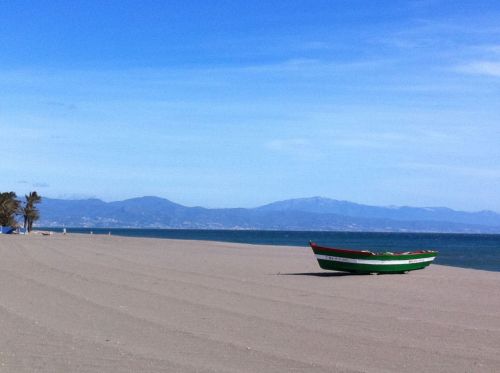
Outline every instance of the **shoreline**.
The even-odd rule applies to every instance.
[[[453,235],[476,236],[500,236],[500,232],[496,233],[461,232],[449,232],[427,231],[370,231],[328,230],[288,230],[266,229],[235,229],[197,228],[157,228],[123,227],[64,227],[46,227],[34,228],[33,231],[40,230],[38,229],[52,231],[58,233],[64,228],[71,230],[100,230],[98,231],[129,230],[176,231],[213,231],[217,232],[221,231],[238,232],[282,232],[305,233],[322,233],[371,234],[399,234],[403,235],[407,234],[424,235]],[[68,232],[71,233],[78,233],[76,232]]]
[[[42,235],[42,232],[49,232],[54,233],[49,236],[66,236],[70,237],[73,236],[77,237],[100,236],[113,237],[125,239],[155,240],[179,242],[190,242],[194,244],[220,244],[225,245],[230,244],[236,246],[274,247],[280,249],[282,248],[296,250],[296,249],[305,250],[312,253],[311,249],[306,243],[302,246],[296,245],[279,245],[273,244],[251,243],[224,241],[182,238],[164,238],[152,237],[130,236],[115,234],[110,235],[103,233],[95,233],[91,234],[87,233],[74,233],[70,232],[65,234],[59,232],[49,231],[41,231],[35,230],[31,233],[34,235]],[[442,264],[437,264],[434,262],[430,265],[432,266],[461,269],[491,273],[500,273],[500,270],[491,270]],[[318,266],[318,272],[330,273],[331,271],[323,270]]]
[[[302,247],[309,247],[308,240],[334,247],[342,247],[354,250],[368,250],[376,252],[383,252],[387,251],[396,252],[428,250],[438,251],[438,256],[434,264],[460,268],[482,270],[490,272],[500,272],[500,235],[483,234],[479,235],[469,234],[415,233],[392,233],[384,234],[372,232],[355,233],[351,232],[297,231],[277,231],[225,230],[160,229],[96,228],[79,228],[85,232],[71,232],[67,234],[89,234],[91,230],[97,235],[109,235],[125,237],[169,239],[175,239],[191,241],[228,242],[256,245]],[[468,241],[470,248],[466,248],[461,242],[461,238]],[[140,235],[141,230],[148,232]],[[57,235],[62,233],[53,230]],[[129,234],[135,231],[139,234]]]
[[[0,370],[8,372],[50,371],[101,372],[166,371],[279,372],[290,371],[333,372],[494,371],[500,368],[496,348],[500,343],[500,273],[436,265],[404,275],[348,275],[320,270],[311,251],[295,246],[283,246],[271,251],[268,245],[253,245],[224,242],[176,240],[68,233],[49,236],[0,237],[0,320],[4,328],[0,339]]]

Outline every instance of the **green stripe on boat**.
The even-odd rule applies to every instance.
[[[316,258],[322,260],[334,261],[339,262],[349,263],[377,265],[398,265],[420,263],[433,261],[434,257],[421,258],[417,258],[402,260],[390,260],[384,259],[386,260],[368,259],[358,259],[341,257],[337,257],[325,255],[320,255],[316,254]]]

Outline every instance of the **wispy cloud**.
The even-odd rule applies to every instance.
[[[74,104],[67,103],[58,101],[46,101],[45,103],[46,105],[72,111],[77,109],[77,106]]]
[[[338,147],[347,148],[352,148],[380,150],[397,149],[402,150],[411,147],[417,149],[423,146],[438,146],[442,144],[453,144],[457,141],[453,134],[431,128],[416,126],[414,127],[410,126],[406,128],[402,128],[397,131],[375,131],[369,132],[364,129],[357,129],[350,128],[342,130],[326,131],[325,133],[331,143]]]
[[[290,139],[275,139],[265,143],[265,147],[269,150],[276,153],[295,158],[301,160],[315,160],[320,159],[323,155],[320,150],[315,148],[310,140],[303,138],[292,138]]]
[[[395,145],[400,145],[405,143],[409,140],[409,136],[403,133],[394,133],[383,132],[379,133],[356,133],[337,135],[333,140],[336,145],[345,147],[354,148],[386,149],[394,146]]]
[[[358,71],[370,71],[376,68],[385,68],[393,64],[395,61],[387,58],[383,59],[379,58],[354,59],[348,62],[325,58],[302,58],[293,58],[275,62],[264,62],[256,64],[234,66],[230,67],[215,67],[209,71],[212,73],[222,73],[222,75],[244,73],[255,75],[266,74],[299,76],[306,77],[330,77],[332,74]]]
[[[47,188],[51,186],[48,183],[39,181],[35,181],[19,180],[17,183],[24,186],[23,188],[27,188],[28,184],[29,185],[34,188]]]
[[[500,61],[475,61],[473,62],[456,67],[457,71],[470,74],[487,75],[489,76],[500,77]]]
[[[89,199],[93,199],[98,198],[97,196],[93,194],[79,193],[63,193],[61,194],[57,194],[52,198],[61,199],[78,200]]]
[[[294,151],[298,149],[303,149],[310,146],[310,142],[305,139],[275,139],[266,143],[266,147],[271,150],[278,151]]]
[[[332,49],[332,46],[328,43],[324,41],[307,41],[309,42],[304,42],[298,45],[298,48],[304,50],[327,50]]]
[[[472,48],[474,51],[483,53],[491,55],[500,55],[500,45],[498,44],[482,44],[484,45],[479,45]]]
[[[426,171],[444,173],[457,176],[500,180],[500,168],[492,168],[486,167],[459,165],[440,164],[428,163],[403,163],[399,165],[402,168],[415,170],[422,171]]]

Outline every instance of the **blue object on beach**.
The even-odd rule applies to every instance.
[[[11,227],[7,227],[1,226],[0,229],[0,233],[5,234],[10,234],[14,232],[15,230],[15,228]]]

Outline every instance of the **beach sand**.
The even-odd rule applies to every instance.
[[[432,265],[426,269],[403,275],[342,275],[320,269],[311,251],[305,248],[260,246],[210,242],[116,237],[95,235],[0,236],[0,372],[396,372],[500,372],[500,273]]]

